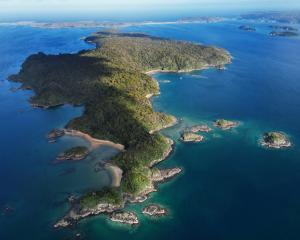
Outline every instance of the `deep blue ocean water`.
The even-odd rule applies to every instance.
[[[58,153],[67,147],[86,143],[76,138],[63,138],[53,145],[46,142],[45,134],[54,127],[62,127],[72,118],[81,114],[83,109],[79,107],[65,106],[50,110],[32,109],[27,100],[33,93],[29,91],[11,91],[17,84],[6,81],[9,75],[18,71],[27,55],[41,51],[48,53],[74,52],[92,47],[79,39],[92,33],[96,29],[70,29],[66,30],[34,29],[26,27],[0,27],[0,34],[0,142],[0,208],[11,206],[15,210],[10,214],[0,216],[0,239],[73,239],[78,232],[86,239],[179,239],[183,238],[212,240],[259,239],[298,239],[300,235],[300,124],[300,38],[268,37],[268,24],[255,24],[257,32],[246,32],[238,29],[240,22],[231,22],[211,24],[161,25],[129,27],[123,31],[137,31],[178,40],[186,40],[225,48],[234,56],[233,63],[223,71],[211,69],[189,73],[160,73],[153,76],[160,82],[161,94],[153,99],[154,109],[172,114],[181,120],[179,125],[163,132],[176,141],[175,152],[160,166],[179,166],[184,169],[183,173],[172,181],[160,186],[160,191],[153,194],[147,202],[140,205],[132,205],[127,208],[136,211],[140,217],[141,225],[132,229],[108,221],[104,215],[84,220],[75,228],[58,231],[52,229],[51,225],[68,210],[65,200],[70,193],[81,193],[91,188],[99,188],[110,184],[110,175],[104,171],[95,173],[93,168],[98,159],[107,159],[115,153],[112,149],[101,149],[84,162],[54,165],[52,161]],[[178,141],[180,132],[188,126],[204,122],[209,124],[217,118],[226,118],[240,121],[242,125],[231,131],[225,132],[218,130],[206,135],[203,144],[183,144]],[[262,132],[276,130],[287,132],[294,144],[290,150],[267,150],[258,145]],[[148,203],[158,203],[168,208],[170,212],[169,216],[156,220],[141,216],[140,209]]]

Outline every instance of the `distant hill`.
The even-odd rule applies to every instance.
[[[276,21],[280,23],[283,23],[296,24],[300,23],[300,11],[276,11],[272,12],[260,12],[248,14],[245,14],[241,16],[244,19],[253,19],[267,21]]]

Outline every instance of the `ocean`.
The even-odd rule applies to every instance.
[[[270,30],[267,23],[250,23],[257,28],[256,32],[241,31],[237,28],[246,22],[228,21],[222,23],[155,25],[135,26],[121,29],[130,32],[142,32],[161,37],[223,47],[233,55],[233,62],[223,70],[211,69],[186,73],[158,73],[154,75],[160,84],[160,95],[152,98],[154,109],[176,116],[180,121],[178,125],[162,132],[176,141],[175,149],[171,156],[159,166],[183,167],[183,173],[169,182],[161,185],[158,192],[153,194],[144,204],[127,206],[140,217],[140,225],[133,228],[110,222],[104,215],[85,219],[73,228],[55,231],[52,226],[57,219],[65,214],[69,207],[65,200],[71,194],[80,194],[91,189],[99,189],[110,184],[110,174],[104,171],[94,172],[96,162],[107,160],[116,153],[112,148],[101,148],[86,160],[76,163],[53,164],[53,160],[58,153],[71,146],[88,144],[79,138],[64,137],[50,145],[44,137],[49,130],[67,125],[68,121],[82,113],[84,107],[63,106],[49,110],[33,109],[27,101],[34,94],[30,91],[13,90],[20,85],[6,80],[9,75],[18,72],[22,63],[28,55],[41,51],[49,54],[70,53],[94,47],[83,42],[82,37],[89,35],[97,29],[35,29],[28,27],[0,27],[0,179],[0,210],[8,206],[14,211],[0,214],[0,239],[12,240],[21,238],[25,240],[76,239],[76,234],[80,234],[83,239],[176,239],[235,240],[298,239],[300,235],[300,158],[300,80],[300,38],[272,37],[267,34]],[[229,131],[216,130],[205,135],[205,142],[194,144],[184,144],[178,140],[181,132],[186,128],[201,123],[210,124],[219,117],[239,121],[241,126]],[[288,134],[294,145],[289,149],[271,150],[260,147],[259,141],[263,133],[271,130],[282,131]],[[169,209],[169,215],[158,219],[143,217],[140,210],[149,203],[157,203]]]

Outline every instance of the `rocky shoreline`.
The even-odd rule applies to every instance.
[[[56,142],[57,138],[62,137],[64,134],[65,136],[65,131],[61,129],[54,129],[50,131],[47,135],[48,142],[51,143]]]
[[[208,132],[212,131],[212,127],[211,129],[207,124],[202,124],[204,125],[198,125],[194,126],[187,130],[193,133],[204,132],[208,133]]]
[[[131,212],[113,212],[109,217],[111,221],[116,222],[123,223],[121,224],[135,225],[139,224],[139,222],[138,218],[135,213]]]
[[[180,140],[183,142],[194,142],[192,143],[202,142],[204,138],[203,136],[192,132],[185,132],[181,134]]]
[[[55,162],[68,161],[79,161],[84,159],[88,156],[89,152],[88,148],[83,146],[76,146],[78,147],[74,147],[70,149],[69,149],[62,153],[57,156]]]
[[[238,28],[241,30],[247,31],[250,32],[254,32],[257,30],[255,28],[247,25],[242,25]]]
[[[145,201],[150,193],[157,191],[155,184],[166,181],[172,178],[178,174],[182,171],[180,168],[173,168],[171,169],[156,170],[152,177],[152,182],[150,186],[146,189],[141,194],[137,196],[133,196],[128,194],[124,194],[123,198],[123,202],[121,204],[99,203],[94,208],[80,209],[79,203],[80,199],[78,201],[74,201],[70,211],[61,219],[52,226],[55,228],[63,228],[71,226],[76,223],[80,220],[87,217],[102,214],[110,214],[109,216],[112,221],[116,221],[121,223],[130,224],[130,225],[139,223],[136,215],[130,214],[130,217],[126,212],[120,215],[117,211],[123,210],[127,203],[140,203]]]

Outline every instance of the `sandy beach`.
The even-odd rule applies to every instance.
[[[112,181],[111,186],[114,187],[119,187],[121,183],[123,171],[118,166],[108,163],[105,165],[105,169],[110,172],[112,179]]]
[[[121,151],[125,151],[123,150],[125,149],[123,145],[115,143],[110,141],[97,139],[92,137],[91,136],[87,134],[76,130],[64,129],[65,135],[73,136],[78,137],[84,138],[84,139],[90,143],[91,150],[92,149],[94,149],[102,145],[107,146],[109,146],[117,149]]]

